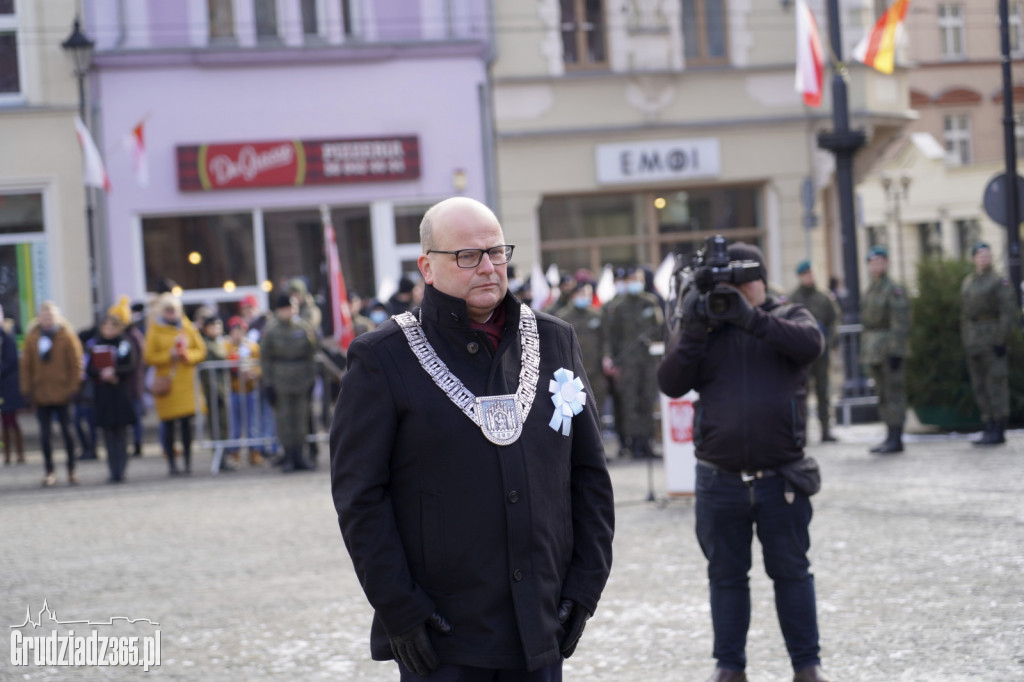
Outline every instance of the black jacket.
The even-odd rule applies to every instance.
[[[87,351],[90,357],[85,371],[94,386],[95,416],[96,425],[100,427],[118,427],[133,424],[137,418],[134,399],[134,373],[139,363],[139,353],[134,343],[124,334],[108,341],[97,334],[90,342]],[[100,369],[96,367],[95,359],[97,348],[102,348],[111,353],[118,383],[110,383],[100,379]]]
[[[823,352],[824,338],[816,321],[808,310],[797,304],[780,305],[777,299],[770,297],[756,312],[757,316],[752,334],[732,324],[724,324],[706,334],[684,334],[674,339],[658,368],[659,388],[670,397],[678,397],[693,389],[700,395],[695,408],[693,438],[697,457],[731,471],[773,468],[802,458],[806,437],[806,367]]]
[[[424,622],[435,609],[454,627],[450,637],[427,630],[443,663],[489,668],[535,669],[560,660],[557,609],[561,598],[571,598],[593,613],[610,571],[613,524],[613,500],[596,409],[590,402],[573,419],[568,437],[548,426],[554,410],[549,385],[559,367],[580,375],[591,398],[572,326],[538,312],[541,357],[537,393],[520,438],[509,446],[495,446],[449,399],[422,368],[394,319],[355,339],[348,350],[348,370],[344,377],[331,431],[332,489],[341,531],[359,579],[375,614],[371,631],[372,658],[390,660],[389,636],[403,633]],[[504,301],[507,323],[502,341],[493,356],[483,333],[470,329],[464,301],[443,294],[428,286],[420,313],[427,338],[441,358],[475,396],[514,394],[520,370],[519,302],[509,294]]]

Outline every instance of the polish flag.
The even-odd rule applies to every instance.
[[[109,192],[111,188],[111,184],[99,151],[91,135],[79,116],[75,116],[74,122],[77,137],[83,153],[83,177],[85,185],[99,188]]]
[[[796,0],[796,25],[797,49],[795,88],[798,93],[802,94],[804,103],[812,107],[820,107],[822,99],[824,62],[824,53],[818,28],[813,14],[805,0]]]
[[[552,296],[551,287],[546,276],[539,263],[534,262],[532,269],[530,281],[531,301],[531,307],[535,310],[542,310],[548,303]]]
[[[336,241],[335,233],[327,205],[322,205],[321,210],[330,294],[333,335],[340,348],[346,351],[355,337],[354,325],[346,287]]]
[[[127,150],[131,153],[133,160],[133,165],[137,182],[140,187],[149,187],[149,169],[147,152],[145,142],[144,132],[145,118],[130,130],[132,131],[124,138],[124,143]]]
[[[883,73],[890,74],[894,71],[895,52],[897,44],[901,41],[905,17],[909,4],[909,0],[896,0],[879,19],[873,28],[854,48],[851,53],[854,58]]]

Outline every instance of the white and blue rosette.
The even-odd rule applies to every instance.
[[[581,412],[586,402],[587,396],[581,379],[574,376],[572,371],[565,368],[561,368],[554,372],[554,379],[549,382],[549,390],[552,394],[552,401],[555,407],[553,415],[549,423],[549,427],[556,431],[561,431],[562,435],[569,436],[571,429],[572,417]]]

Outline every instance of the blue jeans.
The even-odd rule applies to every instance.
[[[242,437],[249,439],[258,438],[262,436],[261,426],[262,416],[258,410],[260,406],[259,392],[254,390],[248,393],[240,393],[232,392],[230,396],[230,436],[232,440]],[[264,448],[260,445],[250,445],[251,449],[262,452]]]
[[[751,547],[754,529],[762,546],[765,569],[774,584],[776,611],[794,671],[820,663],[814,583],[807,554],[810,544],[808,527],[813,513],[809,498],[795,491],[792,504],[785,500],[785,479],[775,476],[744,482],[739,475],[711,469],[698,463],[696,482],[696,534],[707,561],[714,640],[713,656],[721,667],[744,671],[746,663],[745,647],[750,618],[749,572],[752,564]]]

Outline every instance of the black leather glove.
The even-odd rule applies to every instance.
[[[592,615],[587,609],[570,599],[563,599],[559,605],[558,614],[559,621],[563,626],[564,633],[560,645],[562,656],[567,659],[574,653],[587,621]]]
[[[733,297],[734,302],[727,315],[722,318],[723,320],[741,328],[748,333],[752,332],[757,318],[757,312],[740,292],[736,289],[736,296]]]
[[[993,351],[996,357],[1001,358],[1006,355],[1006,345],[993,345]]]
[[[681,304],[682,320],[681,318],[682,333],[688,336],[706,336],[709,322],[705,312],[702,298],[696,289],[691,289],[684,298]]]
[[[441,634],[450,635],[452,631],[451,627],[441,615],[435,611],[425,623],[419,625],[407,632],[390,638],[391,649],[396,660],[418,676],[427,677],[440,667],[440,661],[429,639],[426,629],[428,625],[433,629]]]
[[[889,362],[890,368],[894,371],[899,370],[902,363],[902,358],[895,356],[889,356]]]
[[[264,388],[264,394],[268,404],[272,407],[274,407],[276,403],[276,391],[273,386],[268,386]]]

